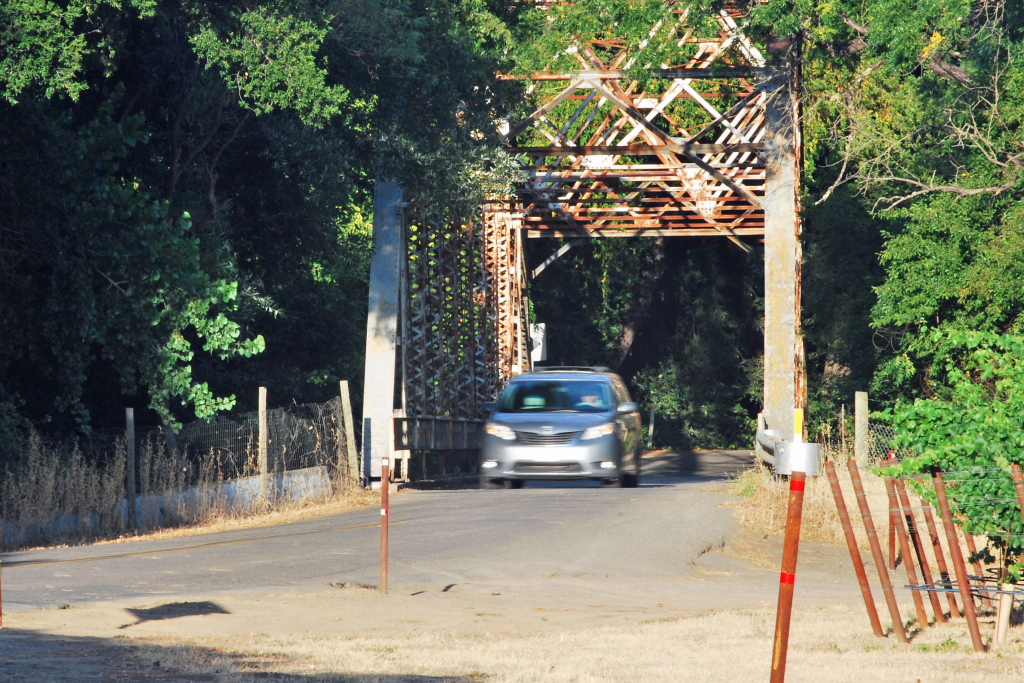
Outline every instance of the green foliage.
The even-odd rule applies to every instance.
[[[208,21],[199,20],[200,27],[190,39],[198,55],[209,68],[215,69],[245,104],[258,114],[266,114],[276,110],[292,110],[298,113],[304,122],[320,127],[341,112],[350,99],[347,91],[341,85],[328,85],[329,74],[323,59],[317,57],[329,29],[324,18],[315,16],[311,19],[281,12],[278,8],[260,7],[254,10],[246,9],[232,14],[232,21],[226,25],[215,25]]]
[[[1016,581],[1021,579],[1021,556],[1024,551],[1024,526],[1010,473],[1010,464],[1024,462],[1024,336],[975,331],[944,334],[934,330],[930,335],[935,345],[950,348],[941,376],[941,393],[933,398],[918,398],[912,403],[901,403],[895,409],[893,423],[898,435],[895,445],[908,447],[919,455],[885,471],[898,474],[928,473],[935,470],[949,472],[948,494],[952,510],[966,534],[988,534],[993,546],[1003,551],[1003,563]],[[925,495],[934,503],[934,492],[924,486]]]
[[[59,3],[48,0],[7,0],[0,8],[0,91],[7,102],[16,103],[20,93],[31,86],[42,86],[47,97],[63,93],[75,101],[88,86],[81,77],[88,60],[95,59],[107,64],[118,56],[118,31],[107,31],[113,13],[123,12],[138,17],[152,16],[158,0],[72,0]]]

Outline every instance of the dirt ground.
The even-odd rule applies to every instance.
[[[424,586],[381,597],[374,587],[332,585],[306,592],[247,591],[183,597],[177,601],[120,605],[108,603],[22,613],[6,618],[0,640],[0,680],[69,682],[89,679],[174,682],[195,681],[350,681],[392,683],[439,681],[551,682],[630,681],[732,681],[764,678],[768,672],[774,622],[773,559],[778,557],[781,538],[743,531],[722,549],[705,554],[686,579],[625,584],[595,576],[552,576],[543,581]],[[801,566],[808,585],[798,586],[788,669],[789,681],[995,681],[1024,680],[1024,626],[1012,628],[1010,642],[984,655],[973,654],[964,620],[923,630],[911,621],[912,645],[873,637],[861,604],[835,588],[846,578],[840,549],[810,542],[801,547]],[[985,614],[982,627],[986,639],[991,637],[993,615]],[[908,600],[902,613],[914,614]]]
[[[0,681],[53,681],[57,683],[85,680],[240,683],[273,681],[286,682],[428,683],[445,681],[507,683],[736,681],[766,679],[769,672],[782,537],[743,526],[723,547],[708,549],[675,577],[622,580],[621,576],[555,574],[532,579],[413,585],[404,584],[384,598],[373,586],[326,584],[314,590],[244,590],[176,596],[173,600],[110,602],[6,615],[0,637]],[[914,620],[909,591],[900,590],[901,607],[912,641],[910,645],[873,637],[845,549],[817,541],[801,543],[787,680],[827,683],[861,680],[907,683],[1024,681],[1024,625],[1011,628],[1009,642],[982,655],[974,654],[964,619],[922,629]],[[987,642],[992,636],[994,615],[981,611],[982,633]],[[883,625],[890,628],[879,587],[873,586]],[[902,587],[904,575],[894,575],[894,584]]]

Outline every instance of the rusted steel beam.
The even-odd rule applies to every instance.
[[[754,79],[764,76],[769,72],[764,68],[756,67],[732,68],[723,67],[715,69],[685,68],[665,69],[653,71],[652,77],[660,79]],[[627,71],[615,69],[610,70],[582,69],[578,71],[559,73],[540,72],[524,76],[505,74],[498,75],[500,80],[565,81],[586,78],[605,80],[622,80],[630,78]],[[716,42],[716,39],[700,39],[701,43]]]
[[[604,238],[659,237],[720,237],[722,232],[713,228],[690,228],[668,229],[637,227],[639,228],[599,228],[587,230],[586,235]],[[584,235],[579,230],[563,229],[554,229],[552,230],[531,230],[527,232],[527,238],[566,238],[579,237]],[[759,236],[765,232],[760,228],[733,228],[733,232],[741,236]]]
[[[855,492],[859,509],[865,528],[871,550],[892,622],[895,634],[901,643],[908,643],[907,637],[903,621],[898,608],[885,559],[881,549],[857,464],[854,460],[849,460],[847,465]]]
[[[851,558],[868,615],[874,634],[878,637],[884,637],[884,632],[881,626],[860,552],[845,503],[834,464],[830,461],[825,461],[824,467],[829,480]]]
[[[992,600],[988,592],[984,590],[985,586],[984,581],[979,579],[978,584],[978,588],[980,599],[985,606],[992,607]],[[973,536],[964,532],[965,543],[971,556],[977,555],[977,548]],[[976,574],[980,579],[984,578],[984,569],[979,559],[971,562]]]
[[[921,498],[921,504],[923,508],[924,515],[938,569],[941,579],[945,583],[950,583],[950,577],[947,565],[945,561],[944,553],[936,526],[931,505]],[[950,592],[945,592],[950,609],[950,616],[958,618],[961,616],[954,593]]]
[[[900,506],[903,512],[910,538],[918,559],[925,585],[934,589],[934,582],[921,537],[905,486],[902,480],[896,478],[895,483]],[[937,594],[934,590],[929,590],[927,594],[937,623],[947,623],[947,621]]]
[[[572,147],[546,146],[540,147],[529,147],[511,146],[507,148],[510,153],[539,156],[621,155],[626,156],[652,156],[668,152],[677,153],[710,154],[740,152],[755,152],[765,149],[764,142],[738,142],[734,143],[678,143],[653,145],[649,144],[633,144],[621,146],[609,145],[591,145]]]
[[[933,481],[942,521],[947,538],[951,558],[963,606],[963,611],[968,623],[973,645],[976,652],[984,652],[985,648],[979,629],[971,588],[948,501],[943,478],[941,472],[934,472]]]
[[[893,477],[885,477],[885,484],[888,496],[889,510],[896,513],[895,521],[897,538],[899,542],[909,583],[912,587],[919,585],[915,566],[906,531],[903,525]],[[922,628],[929,627],[930,621],[924,606],[924,603],[919,591],[913,590],[911,592],[919,623]]]

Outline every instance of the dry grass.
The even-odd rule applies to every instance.
[[[489,632],[459,633],[441,629],[411,632],[402,636],[319,637],[307,636],[275,638],[260,635],[207,647],[193,641],[174,663],[185,668],[200,664],[196,671],[223,671],[221,681],[263,681],[280,674],[302,675],[302,680],[396,683],[428,675],[433,680],[486,681],[490,683],[696,682],[765,680],[769,671],[775,610],[764,607],[758,609],[717,611],[682,618],[541,634],[503,634],[501,623],[488,623]],[[1024,628],[1013,628],[1008,642],[986,656],[974,655],[964,622],[932,628],[916,635],[910,646],[902,646],[893,638],[873,638],[860,611],[851,606],[799,607],[794,612],[787,671],[789,682],[844,683],[853,680],[883,681],[887,683],[944,682],[976,683],[1024,679]],[[164,649],[154,643],[144,652],[146,658],[165,659]]]
[[[763,534],[778,534],[784,532],[788,502],[788,482],[775,482],[767,467],[760,465],[744,472],[732,482],[732,491],[742,499],[736,505],[737,517],[745,526]],[[806,482],[800,538],[845,546],[846,542],[830,483],[824,473],[819,477],[808,478]],[[861,466],[860,470],[866,497],[883,555],[889,556],[889,501],[883,479],[875,475],[867,468]],[[853,530],[865,562],[870,563],[870,550],[864,524],[860,514],[845,458],[841,453],[826,448],[825,456],[834,462]],[[920,500],[908,487],[908,494],[915,522],[924,539],[925,554],[934,577],[938,578],[937,564]],[[936,510],[933,514],[941,546],[948,566],[950,561],[947,540]],[[961,532],[959,538],[962,554],[966,559],[970,554]],[[986,546],[986,539],[982,537],[978,539],[978,549]],[[897,540],[896,555],[902,556]]]
[[[0,516],[6,527],[2,546],[5,551],[32,547],[177,537],[218,531],[281,524],[305,518],[367,506],[380,495],[339,489],[326,496],[297,501],[281,497],[268,506],[233,506],[220,486],[225,483],[225,467],[216,454],[183,461],[170,457],[162,442],[149,438],[137,452],[140,529],[128,531],[125,517],[126,503],[126,440],[119,437],[107,462],[90,461],[78,449],[47,446],[33,433],[24,445],[15,471],[5,470],[0,489]],[[251,476],[255,473],[256,458],[251,454],[241,476]],[[188,490],[189,496],[176,495]]]
[[[186,526],[145,531],[94,541],[96,545],[152,540],[163,540],[224,531],[275,526],[317,517],[325,516],[373,506],[380,504],[380,492],[363,489],[356,489],[347,493],[339,493],[327,498],[308,499],[301,501],[283,501],[268,512],[252,511],[247,514],[223,515],[210,520]]]

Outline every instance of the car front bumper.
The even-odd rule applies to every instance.
[[[600,479],[610,480],[618,478],[621,465],[619,444],[616,435],[609,435],[586,441],[577,441],[571,444],[547,446],[527,445],[516,441],[504,440],[492,435],[485,435],[482,446],[479,475],[494,479],[533,480]],[[603,463],[613,462],[613,468],[602,468]],[[491,467],[483,467],[490,462],[496,463]]]

